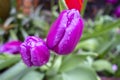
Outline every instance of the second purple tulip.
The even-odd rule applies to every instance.
[[[28,67],[35,66],[40,66],[44,65],[48,62],[50,57],[50,53],[47,47],[45,42],[41,39],[37,37],[33,36],[28,36],[30,37],[27,37],[25,41],[21,44],[20,49],[21,55],[24,62]]]
[[[51,28],[48,34],[47,41],[47,46],[52,50],[56,52],[57,54],[62,55],[66,55],[72,52],[76,46],[79,41],[83,31],[84,23],[84,22],[81,16],[80,15],[79,11],[74,9],[70,9],[72,10],[65,10],[61,12],[59,16],[56,20],[51,27]]]

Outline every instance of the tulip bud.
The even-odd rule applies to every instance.
[[[118,6],[115,10],[114,14],[116,17],[120,18],[120,6]]]
[[[65,55],[71,53],[74,49],[79,41],[82,34],[83,29],[84,25],[83,19],[81,17],[78,10],[73,9],[71,10],[65,10],[62,12],[60,14],[56,21],[55,21],[51,27],[51,28],[47,37],[47,44],[50,49],[54,51],[58,54],[61,55]]]
[[[84,0],[65,0],[66,4],[69,9],[76,9],[80,11],[82,10],[82,8]]]
[[[28,38],[21,44],[20,49],[21,55],[24,62],[28,67],[33,66],[41,66],[47,63],[49,59],[50,55],[50,53],[47,47],[46,46],[45,42],[41,39],[37,37],[33,36],[28,36],[30,37],[26,37]]]
[[[4,53],[15,54],[19,53],[21,43],[23,42],[20,41],[11,41],[6,43],[0,47],[0,53]]]

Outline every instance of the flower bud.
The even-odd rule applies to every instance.
[[[54,25],[52,25],[47,37],[47,44],[50,49],[54,51],[58,54],[61,55],[65,55],[71,53],[74,49],[79,41],[82,34],[83,29],[84,25],[83,19],[81,17],[78,10],[73,9],[71,10],[65,10],[62,12],[60,14],[56,21],[52,24]]]
[[[28,36],[30,37],[26,37],[28,38],[21,44],[20,49],[21,55],[24,62],[28,67],[33,66],[41,66],[45,64],[49,61],[50,53],[47,47],[46,46],[45,42],[41,39],[37,37],[33,36]]]
[[[66,4],[69,9],[76,9],[80,11],[82,10],[82,8],[84,0],[65,0]]]
[[[23,42],[20,41],[11,41],[6,43],[0,47],[0,53],[4,53],[15,54],[19,53],[21,43]]]
[[[115,10],[114,15],[119,18],[120,18],[120,4]]]

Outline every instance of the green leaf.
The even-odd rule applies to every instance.
[[[97,76],[93,69],[89,67],[86,66],[86,65],[83,65],[79,66],[79,67],[67,72],[65,72],[62,74],[63,78],[63,80],[97,80]]]
[[[60,11],[62,11],[66,9],[67,9],[66,5],[64,0],[59,0],[59,5]]]
[[[62,56],[60,56],[56,58],[55,61],[54,66],[53,64],[53,69],[56,71],[58,71],[62,63]]]
[[[7,70],[0,75],[0,79],[3,80],[12,80],[23,71],[28,68],[21,62],[19,62],[19,63]]]
[[[104,34],[114,28],[120,26],[120,19],[117,20],[117,21],[104,25],[106,26],[102,26],[101,25],[102,29],[98,31],[95,31],[92,33],[91,34],[89,33],[84,34],[82,38],[81,37],[81,41],[85,40],[99,36],[102,34]]]
[[[43,80],[44,74],[42,73],[40,73],[36,71],[31,71],[27,73],[21,80]]]
[[[37,27],[38,29],[39,27],[38,31],[40,28],[42,32],[43,31],[46,36],[47,33],[49,28],[49,24],[43,20],[39,18],[38,19],[34,19],[33,21],[33,25]]]
[[[86,56],[80,55],[68,55],[70,56],[65,56],[65,59],[64,59],[59,71],[61,72],[66,71],[68,71],[74,68],[75,68],[82,63],[83,63],[86,58]]]
[[[10,37],[14,40],[18,40],[18,38],[15,31],[14,30],[10,30]]]
[[[81,48],[87,50],[94,51],[98,45],[98,41],[95,39],[90,39],[88,40],[84,40],[86,41],[79,42],[75,50],[75,51],[81,49]]]
[[[115,72],[112,70],[112,64],[106,60],[101,60],[103,59],[99,60],[98,60],[93,63],[93,66],[96,71],[107,71],[111,73]]]
[[[106,41],[104,45],[101,45],[101,48],[99,48],[98,53],[100,53],[99,57],[103,58],[111,49],[112,48],[114,43],[115,43],[116,40],[114,39],[110,40],[112,41],[107,42]],[[103,48],[103,46],[104,46],[104,47]]]
[[[52,9],[52,17],[51,24],[59,15],[60,14],[56,11],[58,8],[58,6],[53,6]]]
[[[88,51],[90,52],[82,51],[81,51],[80,55],[83,56],[88,56],[97,57],[98,55],[99,54],[94,52]]]
[[[53,62],[53,65],[49,71],[47,71],[47,75],[54,75],[58,72],[60,67],[62,63],[62,56],[56,56],[55,60],[54,61],[56,62]]]
[[[38,18],[39,19],[34,19],[33,21],[33,25],[43,30],[47,30],[46,29],[48,30],[49,24],[43,20],[42,20]]]
[[[26,30],[21,27],[21,29],[20,29],[22,34],[24,38],[25,39],[28,35],[29,34],[25,31]]]
[[[79,65],[79,66],[75,68],[65,72],[63,72],[60,74],[56,75],[49,79],[52,80],[98,80],[98,78],[95,72],[92,68],[87,66],[88,65]]]
[[[49,80],[64,80],[61,74],[57,75],[53,75],[55,76],[49,78]]]
[[[1,27],[0,28],[0,35],[1,37],[4,33],[5,35],[5,30]],[[0,38],[0,40],[1,40],[1,39]]]
[[[18,62],[19,60],[20,62],[20,56],[18,55],[0,55],[0,70],[4,69],[11,66],[12,65]]]

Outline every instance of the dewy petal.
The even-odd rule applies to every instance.
[[[25,41],[26,45],[32,47],[34,47],[35,46],[37,42],[43,42],[44,44],[43,40],[40,39],[40,38],[33,36],[28,36],[26,40]]]
[[[24,62],[28,67],[33,66],[42,66],[42,65],[47,63],[49,59],[50,55],[50,53],[47,47],[46,48],[46,43],[41,39],[37,37],[32,36],[28,36],[30,37],[26,37],[28,38],[22,43],[20,48],[21,48],[20,52],[21,50],[21,55]]]
[[[27,64],[28,67],[32,66],[31,57],[29,48],[27,48],[27,45],[26,47],[23,43],[20,47],[21,48],[20,52],[21,50],[20,54],[21,52],[21,56],[25,64]]]
[[[67,24],[66,24],[68,20],[67,15],[67,11],[63,11],[59,16],[55,22],[52,24],[54,25],[52,25],[47,37],[47,44],[50,49],[52,49],[54,47],[58,44],[59,44],[60,41],[64,35]]]
[[[58,54],[63,55],[68,54],[72,52],[79,41],[82,34],[83,29],[84,25],[84,20],[83,22],[81,15],[80,17],[79,11],[75,9],[70,9],[72,10],[66,10],[61,13],[60,14],[60,15],[55,22],[51,27],[51,29],[48,35],[47,39],[47,43],[48,47],[54,51]]]
[[[37,66],[41,66],[47,63],[49,59],[50,55],[49,51],[47,47],[40,43],[41,44],[37,43],[40,45],[35,46],[31,51],[31,57],[32,55],[31,60],[33,64],[33,65]]]
[[[73,51],[80,38],[82,34],[83,28],[84,26],[83,21],[79,14],[79,12],[75,10],[74,10],[70,11],[70,13],[68,15],[68,16],[70,23],[67,27],[66,32],[65,30],[65,35],[64,36],[56,48],[54,49],[56,53],[57,52],[59,54],[64,55],[68,54]]]
[[[74,26],[77,27],[72,29],[73,28],[68,28],[67,27],[66,32],[63,38],[59,44],[58,47],[59,51],[58,49],[59,52],[58,53],[64,54],[68,54],[72,52],[74,49],[80,38],[82,34],[83,25],[81,26],[79,26],[78,24]],[[79,21],[78,23],[80,23]]]

